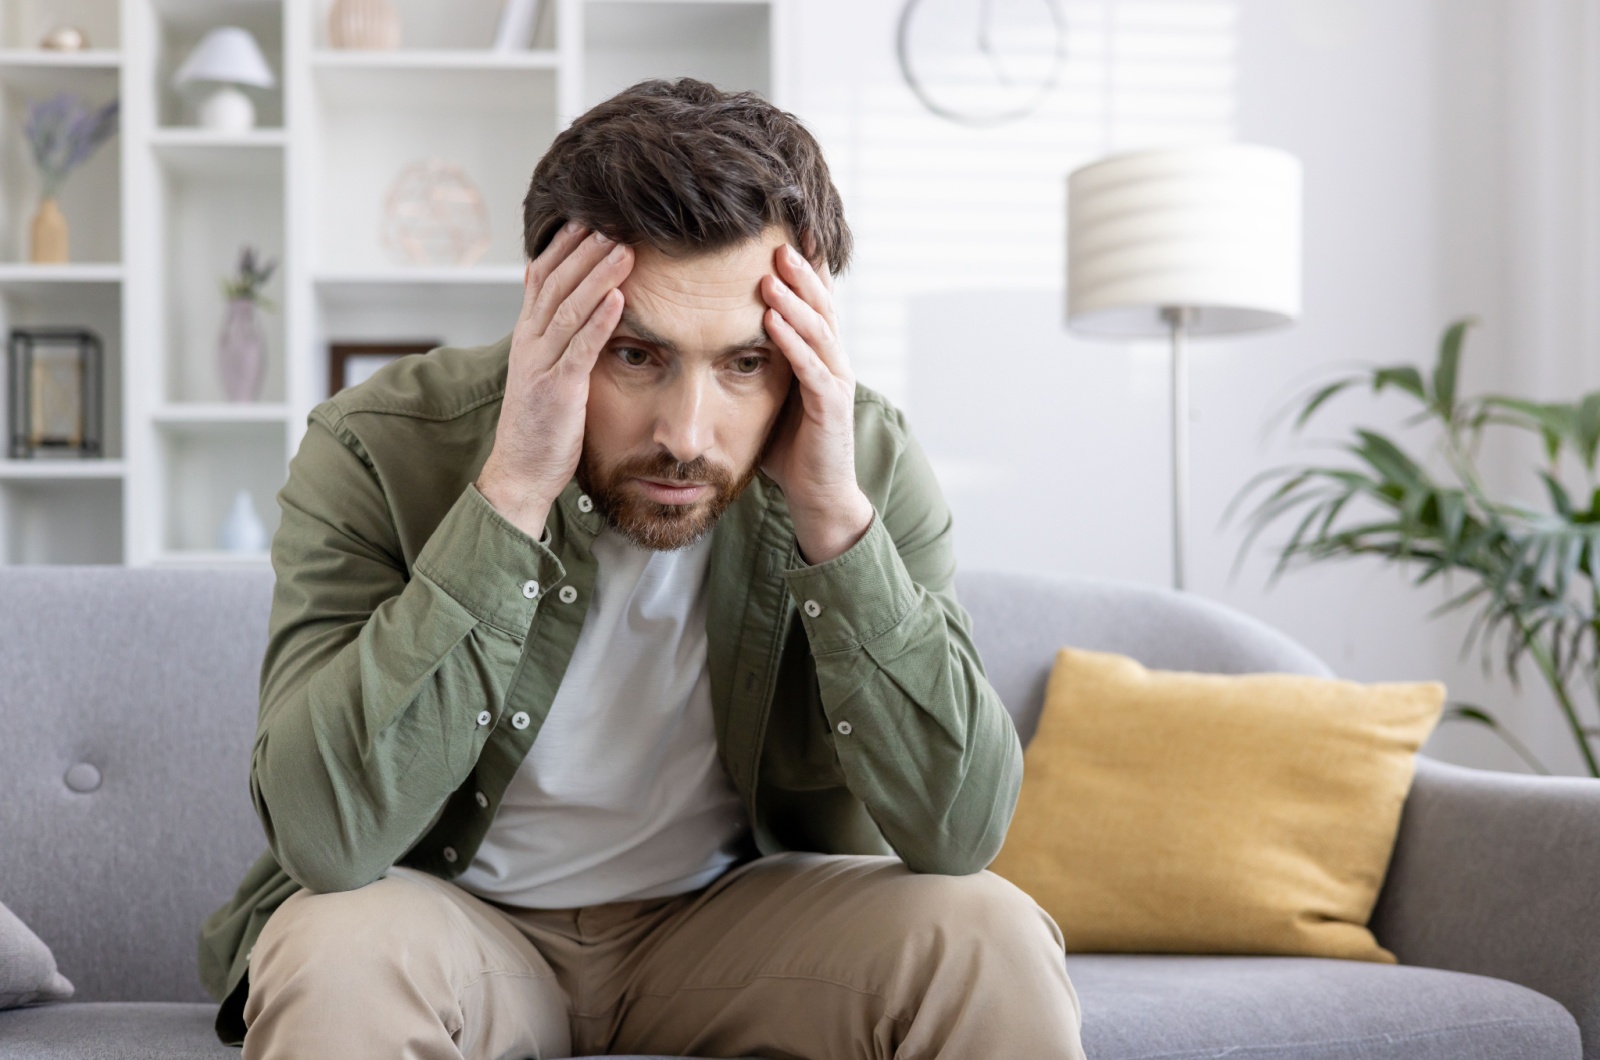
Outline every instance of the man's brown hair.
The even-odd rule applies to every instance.
[[[589,110],[558,135],[535,168],[524,203],[524,244],[530,261],[541,252],[567,220],[574,219],[624,244],[652,246],[671,253],[711,253],[755,239],[769,225],[785,226],[807,258],[837,274],[848,262],[853,241],[819,145],[798,119],[751,92],[728,93],[697,79],[643,80]]]

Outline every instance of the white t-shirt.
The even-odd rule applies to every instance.
[[[597,581],[576,646],[548,715],[510,785],[469,868],[454,881],[468,891],[505,904],[530,908],[561,908],[677,894],[708,884],[739,859],[748,824],[738,797],[718,757],[706,660],[706,576],[711,534],[684,551],[660,552],[639,548],[608,528],[594,539]]]

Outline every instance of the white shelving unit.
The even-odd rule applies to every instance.
[[[558,131],[589,106],[643,77],[691,75],[784,103],[785,0],[546,0],[532,47],[510,55],[490,51],[501,0],[393,0],[402,25],[402,48],[389,52],[337,50],[326,37],[330,0],[0,0],[0,328],[74,325],[92,328],[105,342],[105,458],[0,460],[0,563],[266,564],[266,555],[218,551],[215,532],[239,489],[246,489],[270,531],[277,525],[276,497],[312,407],[327,396],[329,343],[438,340],[453,344],[490,342],[509,331],[522,296],[521,201],[534,165]],[[492,232],[487,252],[469,268],[416,267],[392,262],[380,241],[383,198],[403,166],[428,157],[447,159],[468,173],[488,204]],[[71,265],[27,264],[27,236],[39,186],[20,131],[27,101],[72,91],[94,104],[121,98],[121,134],[72,176],[59,202],[71,226]],[[172,72],[208,29],[239,25],[253,33],[278,79],[277,88],[254,93],[258,127],[245,136],[222,136],[194,126],[194,100],[170,87]],[[265,291],[277,308],[262,315],[270,355],[258,402],[227,402],[214,361],[224,307],[219,285],[246,243],[281,264]],[[74,54],[41,51],[37,41],[58,23],[83,28],[92,48]]]

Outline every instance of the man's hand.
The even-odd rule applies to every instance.
[[[780,434],[766,460],[765,469],[783,491],[791,513],[801,553],[810,565],[820,564],[847,551],[868,529],[875,511],[856,481],[854,453],[854,377],[837,337],[838,330],[832,302],[832,280],[825,268],[819,273],[787,243],[775,250],[776,273],[761,280],[761,293],[768,306],[764,322],[770,337],[789,361],[799,385],[782,415]]]
[[[506,386],[492,450],[475,484],[494,507],[531,538],[540,538],[550,506],[573,476],[581,456],[590,374],[598,356],[619,321],[625,299],[617,288],[634,265],[634,251],[570,221],[525,271],[525,297],[512,337]]]

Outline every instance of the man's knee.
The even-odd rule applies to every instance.
[[[270,915],[249,956],[252,980],[258,982],[270,975],[270,966],[281,958],[293,969],[345,975],[357,967],[369,968],[389,957],[402,958],[407,951],[442,953],[444,940],[450,936],[455,912],[447,898],[411,880],[391,875],[350,891],[318,893],[304,890],[295,893]]]
[[[1006,879],[986,870],[965,876],[905,873],[889,900],[894,915],[914,932],[933,933],[944,945],[963,943],[981,946],[1043,945],[1060,952],[1063,944],[1059,928],[1031,897]]]

